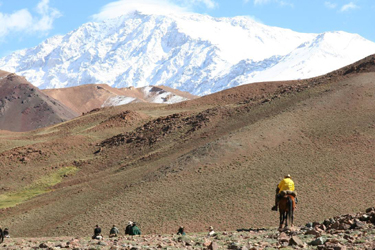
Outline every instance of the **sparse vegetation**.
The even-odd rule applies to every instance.
[[[0,194],[0,208],[7,208],[15,206],[21,203],[34,197],[45,193],[51,191],[51,187],[61,182],[63,178],[68,176],[73,175],[79,170],[75,167],[65,167],[59,169],[55,172],[48,175],[42,177],[34,183],[18,191],[6,194]]]

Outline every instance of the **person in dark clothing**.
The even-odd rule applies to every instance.
[[[0,227],[0,243],[2,243],[4,239],[4,235],[1,225]]]
[[[133,225],[133,222],[129,221],[128,224],[125,229],[125,235],[130,235],[131,233],[131,229]]]
[[[184,232],[184,228],[185,227],[181,226],[180,227],[178,230],[177,235],[186,235],[185,230]]]
[[[134,221],[132,228],[131,227],[131,231],[130,235],[134,235],[132,236],[137,235],[141,235],[141,232],[139,228],[138,228],[136,223]]]
[[[95,239],[100,239],[102,238],[101,233],[101,228],[97,225],[96,225],[94,230],[94,234],[92,238]]]

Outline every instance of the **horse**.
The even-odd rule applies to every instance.
[[[288,220],[291,226],[293,226],[293,222],[295,206],[295,198],[293,195],[287,194],[289,195],[285,195],[280,199],[279,203],[280,223],[279,229],[282,229],[282,227],[285,221],[285,228],[289,227],[288,226]]]

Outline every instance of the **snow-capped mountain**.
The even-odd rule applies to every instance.
[[[135,12],[117,18],[95,23],[88,23],[63,36],[56,36],[48,39],[36,47],[19,51],[0,59],[0,69],[13,72],[22,75],[39,88],[59,88],[94,83],[106,83],[113,87],[143,87],[151,85],[163,85],[200,96],[243,84],[260,81],[287,80],[311,77],[326,73],[356,61],[375,52],[375,44],[357,35],[343,32],[331,32],[320,34],[299,33],[286,29],[272,27],[256,22],[249,17],[217,18],[199,14],[159,15],[149,15]]]

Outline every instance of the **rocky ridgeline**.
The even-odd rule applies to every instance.
[[[306,226],[299,228],[286,229],[280,232],[275,229],[242,229],[235,232],[221,232],[211,237],[201,233],[189,233],[185,236],[173,235],[154,235],[130,236],[121,236],[117,238],[105,238],[102,240],[94,240],[87,238],[70,238],[66,237],[56,238],[41,238],[37,239],[33,238],[26,239],[18,238],[13,238],[5,239],[4,243],[0,245],[0,249],[63,249],[102,249],[113,250],[117,249],[128,250],[153,249],[203,249],[210,250],[225,249],[242,250],[303,249],[336,250],[356,249],[375,250],[375,207],[366,210],[366,213],[348,214],[328,219],[321,222],[307,223]]]
[[[127,110],[119,114],[117,114],[101,122],[100,124],[110,123],[121,124],[126,123],[124,124],[133,123],[134,121],[138,121],[142,119],[142,117],[139,113],[129,110]]]
[[[147,115],[141,114],[137,112],[136,112],[128,110],[125,111],[120,113],[112,116],[105,120],[101,122],[98,125],[88,131],[95,131],[93,132],[101,131],[104,129],[108,128],[119,127],[125,127],[132,126],[136,124],[142,120],[147,118]]]
[[[186,136],[190,135],[191,133],[204,127],[209,120],[209,116],[213,115],[212,112],[206,111],[200,113],[196,115],[189,116],[189,113],[186,112],[173,114],[165,117],[161,117],[151,121],[137,128],[133,131],[122,134],[117,135],[111,138],[105,140],[99,145],[102,147],[110,147],[122,145],[127,144],[136,147],[150,146],[154,144],[159,141],[165,140],[167,136],[173,133],[178,134],[179,139],[183,139]]]
[[[42,150],[31,147],[18,147],[4,152],[0,154],[1,159],[3,159],[3,162],[9,161],[10,162],[18,161],[24,163],[26,163],[30,161],[34,161],[43,159],[49,156],[50,155],[46,152],[42,151]]]

